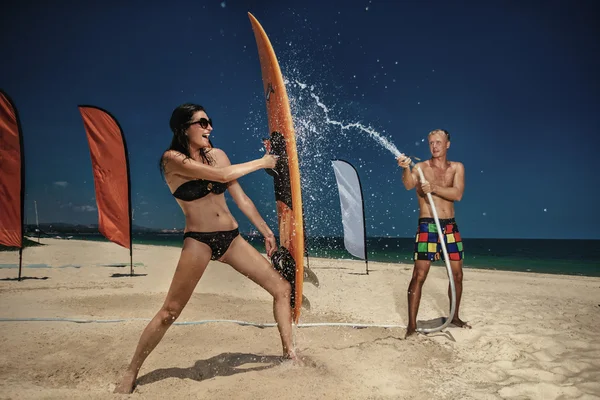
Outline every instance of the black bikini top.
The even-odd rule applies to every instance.
[[[174,197],[183,201],[192,201],[204,197],[210,193],[221,194],[225,192],[227,188],[227,183],[199,179],[186,182],[179,186],[173,194]]]

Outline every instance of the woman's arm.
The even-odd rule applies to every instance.
[[[199,179],[203,179],[225,183],[231,181],[255,171],[265,168],[274,168],[277,157],[266,153],[262,158],[239,164],[222,166],[217,167],[204,164],[190,158],[186,159],[183,154],[173,150],[168,150],[163,155],[163,160],[166,170],[167,166],[169,172]],[[212,152],[226,154],[218,149],[213,149]]]

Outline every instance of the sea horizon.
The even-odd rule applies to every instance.
[[[465,246],[464,261],[464,268],[512,271],[600,277],[600,239],[555,239],[527,238],[462,238]],[[393,263],[413,264],[412,258],[414,237],[367,237],[367,261]],[[311,257],[364,261],[364,259],[353,256],[344,248],[344,238],[339,236],[307,236],[305,246],[309,264]],[[133,244],[181,247],[184,233],[133,232]],[[101,233],[73,233],[60,235],[56,238],[98,241],[109,241]],[[243,237],[260,252],[265,252],[263,237],[242,232]],[[444,266],[444,259],[434,262],[431,266]],[[33,233],[29,233],[28,238],[35,243],[37,236]]]
[[[78,235],[103,236],[98,230],[98,224],[82,224],[62,223],[59,222],[55,223],[39,223],[40,227],[44,227],[41,234],[49,237],[69,235]],[[600,241],[600,238],[578,237],[484,237],[471,237],[461,234],[463,240],[565,240],[583,240]],[[185,231],[183,228],[152,228],[134,225],[132,231],[133,237],[146,234],[169,235],[183,235]],[[409,239],[414,238],[414,235],[395,236],[393,235],[367,235],[367,239],[380,239],[384,238],[397,239]],[[306,234],[305,237],[311,239],[330,238],[339,239],[343,239],[344,235],[328,235],[324,234],[318,235],[314,235]],[[36,237],[35,225],[31,224],[26,224],[24,236],[32,237]],[[240,233],[245,236],[255,236],[260,237],[263,236],[254,229],[244,230],[240,228]],[[49,226],[61,227],[59,230],[50,230],[46,228]]]

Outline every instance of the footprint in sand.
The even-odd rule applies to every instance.
[[[515,369],[507,371],[508,374],[519,377],[532,382],[537,383],[541,381],[545,382],[554,383],[562,383],[567,379],[564,375],[551,372],[539,369],[533,368],[522,368],[520,369]]]
[[[532,353],[532,356],[541,362],[553,362],[556,358],[547,352],[547,351],[542,350],[534,353]]]
[[[561,386],[549,383],[520,383],[508,387],[504,387],[497,392],[502,398],[519,398],[553,400],[561,398],[576,398],[582,396],[584,393],[577,388],[572,386]]]
[[[522,357],[522,353],[519,349],[519,347],[509,342],[506,342],[506,338],[490,337],[482,336],[472,346],[472,348],[479,350],[472,353],[478,355],[483,360],[476,360],[479,361],[486,361],[490,362],[505,361],[515,361]]]
[[[584,382],[580,384],[579,383],[578,387],[589,394],[593,394],[597,395],[600,394],[600,382]],[[596,397],[600,399],[600,396]]]
[[[585,362],[581,360],[563,360],[560,366],[555,368],[555,370],[560,370],[564,371],[564,375],[569,376],[575,376],[579,375],[583,372],[581,371],[597,369],[597,366],[594,367],[592,364]]]

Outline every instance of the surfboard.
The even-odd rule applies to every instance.
[[[279,247],[277,251],[272,257],[273,264],[292,286],[291,304],[294,324],[298,324],[303,300],[304,258],[305,243],[299,166],[294,127],[287,93],[277,58],[269,39],[259,22],[252,14],[248,13],[256,40],[260,62],[270,136],[266,143],[271,152],[280,156],[275,169],[269,174],[273,176],[279,232]]]

